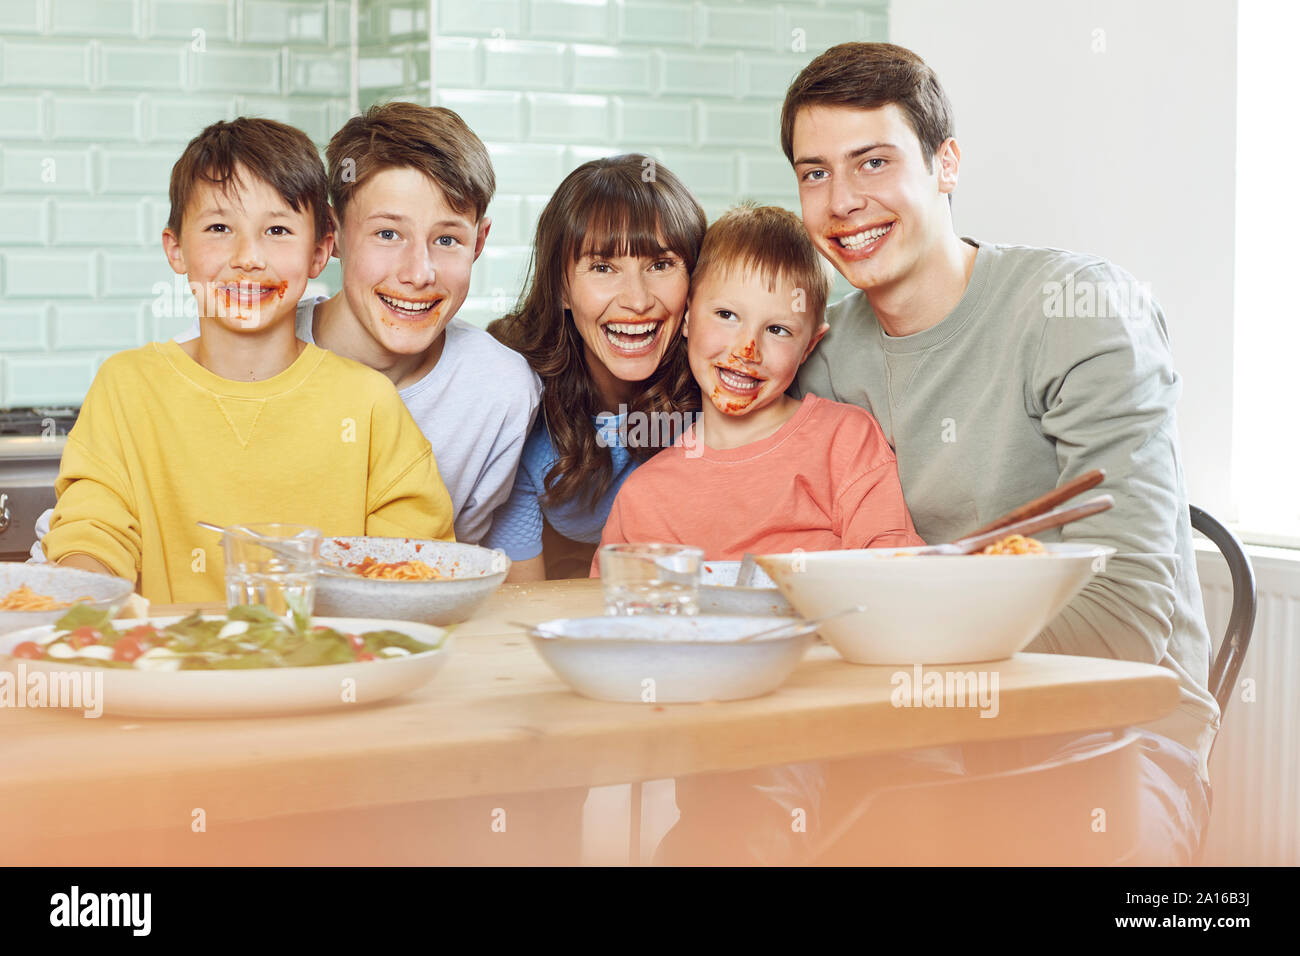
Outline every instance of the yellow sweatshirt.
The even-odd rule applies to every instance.
[[[240,382],[220,378],[194,361],[175,342],[155,343],[113,355],[100,367],[69,436],[56,485],[57,504],[42,545],[51,562],[73,553],[90,554],[121,577],[139,581],[139,591],[153,602],[222,601],[225,593],[221,535],[196,526],[198,519],[224,525],[277,521],[315,526],[328,535],[404,536],[454,541],[452,506],[428,443],[389,380],[377,371],[309,344],[288,369],[264,381]]]

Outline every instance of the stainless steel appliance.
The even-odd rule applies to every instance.
[[[34,408],[0,409],[0,561],[25,561],[35,538],[34,526],[38,517],[55,503],[54,483],[57,476],[67,433],[76,420],[77,409],[63,408]]]

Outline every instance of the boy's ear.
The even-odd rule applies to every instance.
[[[327,208],[327,213],[330,223],[333,236],[333,243],[331,252],[331,256],[341,259],[343,254],[342,233],[342,226],[340,217],[337,214],[333,206],[329,205]]]
[[[492,223],[491,218],[485,216],[478,224],[473,257],[473,261],[477,261],[484,248]]]
[[[935,159],[938,166],[938,189],[941,194],[951,194],[957,185],[961,156],[961,152],[954,138],[949,137],[940,147],[936,154]]]
[[[801,364],[808,359],[808,358],[824,336],[829,330],[829,323],[822,322],[819,328],[816,329],[812,336],[809,344],[805,350],[801,359]]]
[[[333,252],[335,243],[335,232],[329,232],[317,242],[313,252],[313,256],[308,270],[309,278],[313,279],[319,276],[329,261]]]
[[[175,273],[185,275],[188,271],[186,267],[178,238],[169,226],[162,231],[162,243],[165,255],[170,265]]]

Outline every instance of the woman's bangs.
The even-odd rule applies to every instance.
[[[570,257],[574,261],[587,255],[609,258],[628,256],[639,257],[659,256],[664,248],[655,210],[643,203],[629,203],[626,197],[609,196],[594,207],[589,207],[586,218],[575,231]]]

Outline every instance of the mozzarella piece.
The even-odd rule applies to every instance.
[[[181,662],[180,657],[166,648],[156,647],[139,656],[132,665],[138,669],[164,671],[174,671],[180,668]]]

